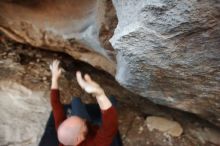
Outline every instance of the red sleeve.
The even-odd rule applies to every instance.
[[[56,130],[57,130],[59,126],[66,118],[66,115],[65,117],[63,106],[60,101],[60,97],[59,90],[57,89],[51,89],[51,104],[54,118],[55,122],[55,126]]]
[[[95,140],[95,146],[110,146],[110,145],[112,142],[113,138],[116,134],[118,129],[118,118],[116,110],[113,106],[108,109],[104,111],[102,111],[102,124],[100,128],[97,133],[94,142]]]

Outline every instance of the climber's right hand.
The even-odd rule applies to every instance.
[[[77,71],[76,76],[76,78],[78,82],[82,89],[84,89],[87,93],[91,94],[96,97],[102,96],[105,95],[104,91],[100,86],[99,84],[92,80],[90,76],[87,74],[86,73],[83,79],[82,75],[80,71]]]

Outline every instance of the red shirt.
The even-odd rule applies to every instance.
[[[110,146],[110,145],[112,142],[113,138],[116,134],[118,129],[118,119],[116,110],[113,106],[108,109],[101,112],[102,114],[102,124],[100,127],[92,125],[88,123],[88,133],[86,139],[78,146]],[[59,126],[66,118],[64,111],[63,106],[60,101],[59,89],[52,89],[51,92],[51,104],[55,121],[55,126],[56,130],[57,130]],[[63,146],[63,144],[59,144],[59,146]]]

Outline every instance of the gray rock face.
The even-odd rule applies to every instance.
[[[116,9],[119,22],[114,34],[110,41],[117,53],[117,71],[116,78],[124,87],[157,103],[187,111],[197,114],[220,126],[220,54],[220,0],[215,0],[211,1],[207,0],[202,1],[172,0],[112,0]]]

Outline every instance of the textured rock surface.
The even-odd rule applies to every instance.
[[[154,130],[155,129],[160,131],[164,133],[164,134],[168,134],[175,137],[179,137],[183,132],[183,129],[179,123],[175,121],[168,119],[167,119],[163,117],[149,116],[148,118],[147,116],[146,123],[150,131]]]
[[[45,101],[44,92],[34,92],[27,88],[18,84],[15,82],[10,82],[4,81],[0,83],[0,107],[1,123],[5,124],[0,124],[0,128],[1,132],[0,137],[0,145],[21,146],[36,146],[39,142],[47,119],[49,115],[49,102]]]
[[[26,1],[22,0],[2,0],[0,3],[0,30],[12,38],[17,41],[46,49],[65,52],[76,58],[87,62],[98,68],[101,68],[113,75],[115,74],[115,58],[116,56],[117,68],[116,78],[121,85],[132,91],[157,103],[176,108],[197,114],[216,125],[220,126],[220,65],[220,5],[220,0],[195,0],[191,1],[185,0],[115,0],[112,1],[117,12],[118,24],[110,43],[107,41],[111,36],[117,22],[114,14],[114,10],[110,0],[77,0],[73,1],[63,0],[46,0],[43,2],[39,0]],[[115,51],[111,46],[112,43]]]
[[[100,43],[99,39],[102,35],[100,33],[100,29],[104,32],[110,29],[114,22],[111,17],[115,17],[113,6],[111,5],[111,1],[105,0],[76,0],[72,1],[66,0],[44,0],[46,1],[35,0],[29,1],[25,0],[2,0],[0,3],[0,30],[16,41],[30,44],[34,46],[53,50],[65,52],[77,59],[82,60],[105,70],[114,75],[115,71],[114,55],[110,46],[104,49],[107,45],[106,43]],[[105,11],[108,11],[108,17],[104,17],[107,15]],[[106,6],[108,3],[108,9]]]
[[[197,114],[220,126],[220,65],[220,11],[220,0],[215,0],[211,1],[207,0],[201,1],[195,0],[191,1],[185,0],[121,0],[112,0],[116,10],[118,18],[118,24],[114,35],[110,41],[117,53],[117,70],[116,79],[124,86],[130,90],[138,94],[148,98],[157,103],[177,108]]]
[[[16,72],[20,72],[24,71],[23,67],[17,64],[10,60],[1,60],[0,65],[0,72],[1,76],[0,83],[0,115],[1,119],[0,124],[0,145],[4,146],[8,145],[13,146],[34,146],[38,145],[39,141],[44,130],[43,130],[50,112],[50,106],[48,100],[44,97],[48,97],[48,90],[35,91],[16,82],[16,80],[11,76],[16,75]],[[7,79],[8,76],[11,80]]]

